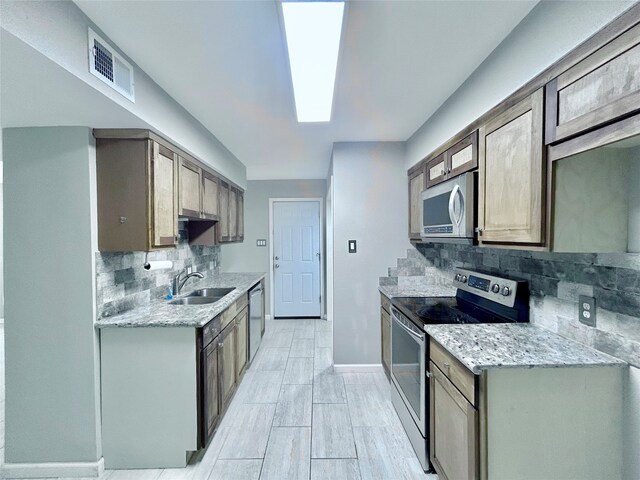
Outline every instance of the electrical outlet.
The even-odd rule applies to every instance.
[[[579,321],[584,324],[592,327],[596,327],[596,302],[594,297],[590,297],[582,295],[579,295]]]

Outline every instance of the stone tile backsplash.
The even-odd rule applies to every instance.
[[[181,230],[177,247],[148,253],[148,260],[170,260],[174,263],[171,270],[144,271],[145,252],[96,252],[96,282],[97,318],[111,316],[147,304],[154,299],[161,298],[166,295],[172,279],[188,265],[193,265],[194,270],[204,274],[202,281],[196,277],[190,279],[183,290],[205,285],[212,276],[219,272],[220,247],[189,246],[186,231]]]
[[[531,322],[569,338],[626,361],[640,368],[640,254],[576,254],[537,252],[488,248],[463,245],[435,244],[418,244],[415,249],[409,249],[407,259],[398,259],[398,268],[389,268],[389,277],[381,281],[393,284],[404,282],[420,281],[420,275],[430,275],[429,269],[436,269],[438,275],[449,278],[454,267],[473,269],[529,281],[530,289],[530,318]],[[597,315],[595,328],[581,324],[578,319],[578,294],[596,297]]]

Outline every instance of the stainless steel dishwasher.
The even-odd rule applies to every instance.
[[[261,282],[250,290],[249,295],[249,314],[250,318],[249,325],[249,343],[250,361],[252,361],[259,347],[264,330],[263,328],[264,318],[263,283]]]

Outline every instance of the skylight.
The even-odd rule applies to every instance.
[[[344,7],[344,2],[282,2],[285,29],[298,122],[328,122],[331,118],[331,113]]]

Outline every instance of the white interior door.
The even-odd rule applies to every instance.
[[[273,257],[274,279],[274,317],[321,317],[320,276],[320,201],[312,201],[274,201],[273,206]]]

